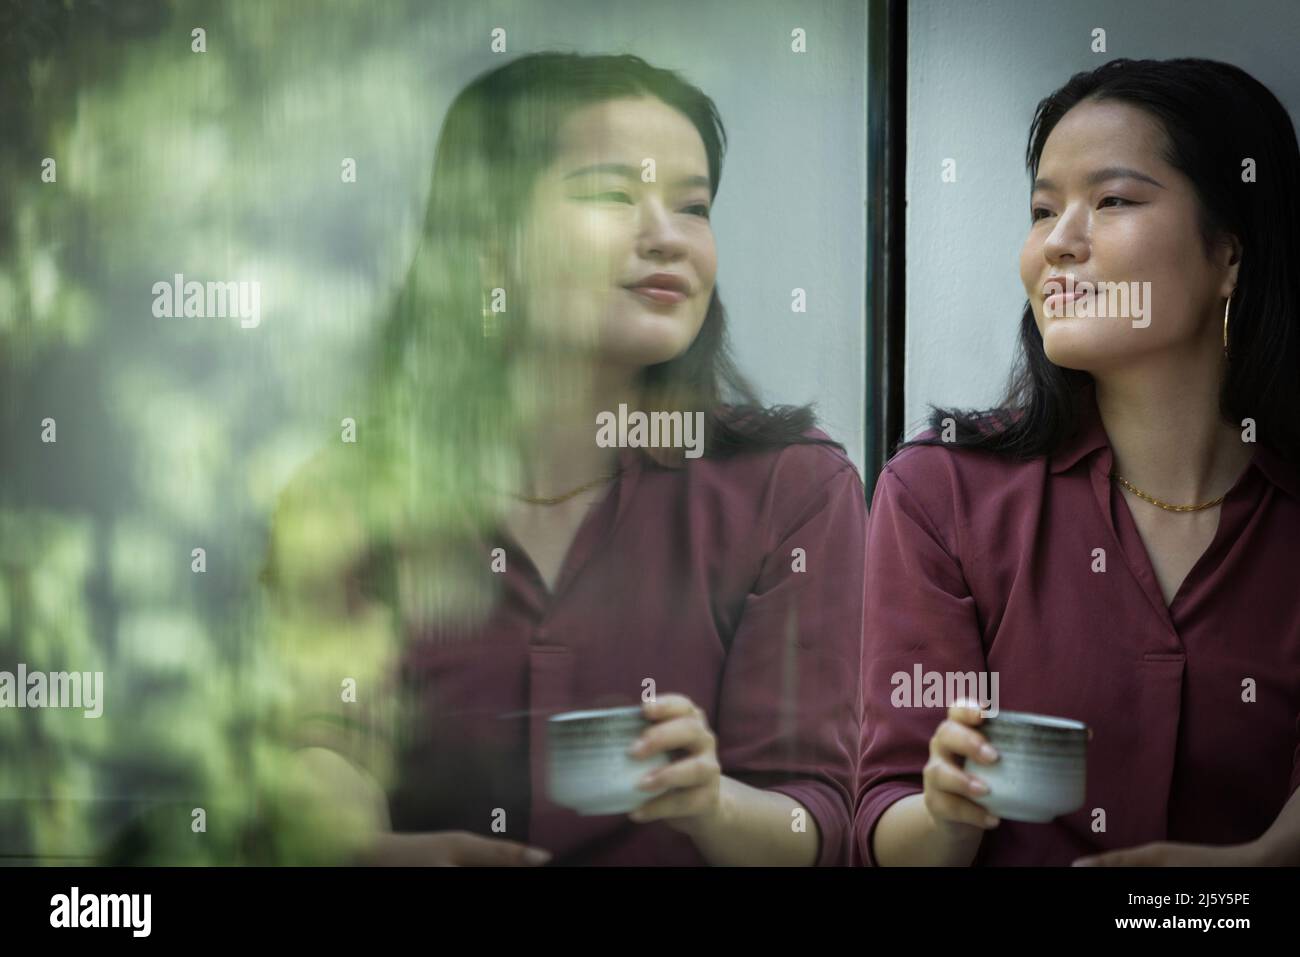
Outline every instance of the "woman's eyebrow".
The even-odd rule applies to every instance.
[[[640,169],[624,164],[608,163],[587,166],[569,173],[563,179],[567,180],[587,174],[606,172],[632,179],[640,179]],[[705,176],[694,175],[680,178],[675,185],[680,186],[699,186],[709,188],[709,178]]]
[[[1086,176],[1084,181],[1086,186],[1093,186],[1105,181],[1122,178],[1133,179],[1153,185],[1161,189],[1165,188],[1161,183],[1146,174],[1131,168],[1115,166],[1096,170]],[[1033,191],[1046,190],[1058,190],[1059,188],[1055,181],[1047,178],[1036,178],[1033,185]]]

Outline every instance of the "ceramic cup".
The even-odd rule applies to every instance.
[[[557,804],[587,816],[622,814],[629,812],[662,791],[641,790],[635,785],[647,772],[669,764],[669,754],[662,752],[645,759],[635,759],[626,752],[650,723],[638,705],[598,710],[568,712],[548,718],[548,782],[550,800]]]
[[[990,793],[972,799],[998,817],[1015,821],[1043,823],[1082,807],[1085,797],[1086,769],[1086,748],[1090,733],[1086,725],[1076,720],[1027,713],[1002,711],[995,717],[986,719],[978,728],[998,753],[998,759],[992,766],[968,759],[964,769],[988,785]]]

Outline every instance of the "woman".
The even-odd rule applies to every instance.
[[[385,334],[376,376],[374,441],[368,453],[361,421],[357,451],[367,454],[364,553],[349,577],[349,614],[386,604],[401,610],[403,685],[416,699],[387,795],[391,829],[366,857],[379,863],[831,864],[849,859],[858,720],[865,499],[859,477],[840,447],[815,430],[807,408],[762,408],[727,359],[710,210],[718,187],[725,139],[712,102],[694,86],[635,57],[545,53],[524,57],[477,78],[452,104],[440,135],[422,244]],[[649,722],[638,756],[671,755],[671,763],[646,779],[647,800],[630,815],[581,817],[550,802],[546,782],[546,720],[556,712],[640,703]],[[597,426],[622,409],[685,413],[674,447],[620,448]]]
[[[1300,862],[1300,751],[1300,603],[1294,585],[1300,512],[1300,162],[1292,121],[1270,91],[1236,67],[1204,60],[1116,61],[1072,79],[1039,104],[1028,142],[1032,213],[1019,270],[1029,300],[1021,321],[1022,361],[1004,405],[988,414],[936,410],[930,433],[892,458],[875,492],[869,529],[864,666],[865,730],[855,832],[862,859],[875,864],[1226,864]],[[1086,804],[1046,825],[997,820],[975,801],[988,791],[979,770],[998,758],[979,728],[981,709],[948,700],[949,710],[891,708],[891,678],[919,664],[924,674],[995,673],[999,708],[1080,719],[1090,727]],[[1131,299],[1119,318],[1101,304],[1102,291],[1067,284],[1120,283]]]

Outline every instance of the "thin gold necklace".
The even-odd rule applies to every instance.
[[[1216,506],[1224,501],[1226,494],[1205,503],[1196,505],[1172,505],[1164,502],[1138,489],[1116,472],[1112,472],[1111,477],[1117,481],[1126,489],[1145,501],[1165,510],[1175,512],[1195,512]]]
[[[512,493],[513,497],[528,504],[550,506],[560,504],[584,492],[614,479],[621,471],[621,469],[583,484],[572,490],[554,497],[536,496],[529,496],[518,493]]]

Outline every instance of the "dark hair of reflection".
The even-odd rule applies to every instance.
[[[1139,60],[1116,59],[1090,72],[1081,72],[1039,103],[1030,130],[1026,162],[1033,180],[1049,133],[1070,109],[1086,100],[1120,101],[1143,110],[1160,122],[1166,134],[1166,161],[1189,178],[1200,201],[1200,229],[1207,251],[1224,232],[1238,236],[1244,250],[1231,310],[1228,369],[1220,396],[1220,411],[1228,422],[1254,418],[1260,439],[1285,459],[1300,460],[1300,236],[1300,153],[1291,117],[1270,90],[1238,67],[1205,59]],[[936,444],[979,449],[1021,460],[1052,454],[1072,432],[1078,419],[1078,389],[1092,380],[1087,372],[1059,367],[1047,359],[1031,306],[1027,302],[1021,316],[1018,357],[1002,405],[985,411],[932,408],[930,426],[940,432],[946,417],[955,423],[955,441],[944,443],[933,437],[902,444]],[[1242,182],[1242,159],[1253,157],[1259,171],[1257,182]]]
[[[555,158],[561,124],[574,109],[615,98],[651,95],[685,115],[699,132],[708,157],[711,197],[717,194],[726,142],[725,131],[712,99],[672,71],[655,68],[636,56],[544,52],[526,55],[478,76],[454,99],[439,136],[421,245],[381,335],[375,382],[386,384],[431,376],[448,403],[457,403],[459,424],[447,422],[448,405],[431,421],[414,425],[415,434],[428,434],[424,427],[438,429],[460,449],[509,427],[508,388],[504,376],[510,336],[484,337],[480,322],[483,291],[502,284],[482,271],[481,255],[504,256],[539,173]],[[825,442],[802,434],[815,423],[811,406],[764,406],[728,354],[725,311],[715,286],[700,333],[682,356],[645,368],[642,388],[648,410],[705,412],[704,454],[718,457],[745,450]],[[678,464],[681,458],[670,450],[645,450],[661,464]],[[448,427],[461,429],[459,436],[446,436]],[[464,408],[469,401],[480,404],[477,411]]]

